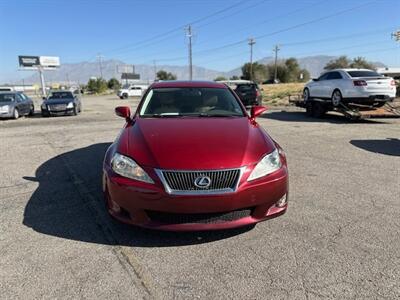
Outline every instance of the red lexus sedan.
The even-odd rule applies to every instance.
[[[116,114],[125,118],[126,123],[118,137],[106,152],[103,167],[103,189],[109,214],[123,222],[153,229],[177,231],[191,231],[224,229],[250,225],[286,213],[288,197],[288,172],[285,154],[281,148],[256,122],[255,118],[266,109],[260,106],[253,107],[249,116],[237,95],[224,84],[212,82],[180,81],[154,83],[145,93],[134,115],[131,115],[129,107],[116,107]]]

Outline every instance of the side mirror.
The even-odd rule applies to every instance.
[[[318,82],[318,78],[312,78],[312,81],[316,82],[317,80]]]
[[[126,121],[129,121],[131,113],[130,110],[130,108],[126,106],[119,106],[115,108],[115,111],[116,115],[122,117],[126,119]]]
[[[252,119],[254,119],[260,115],[267,110],[267,108],[263,106],[252,106],[251,108],[250,115]]]

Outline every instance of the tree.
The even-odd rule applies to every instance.
[[[223,76],[218,76],[213,80],[216,81],[226,81],[227,79]]]
[[[326,70],[338,69],[343,68],[348,68],[350,64],[350,62],[347,56],[340,56],[339,58],[332,60],[326,64],[327,65],[323,68]]]
[[[355,57],[351,63],[350,63],[349,67],[352,68],[369,69],[375,69],[375,67],[372,63],[367,61],[365,58],[361,57]]]
[[[109,89],[118,90],[121,86],[120,82],[115,78],[111,78],[107,83],[107,85]]]
[[[102,93],[106,91],[107,89],[107,81],[101,78],[96,78],[98,79],[91,79],[88,81],[87,88],[90,92],[98,94],[98,93]]]
[[[305,69],[301,69],[296,58],[290,58],[281,63],[277,64],[277,78],[280,82],[284,83],[293,82],[297,82],[308,81],[310,77],[309,72]],[[270,64],[266,66],[269,79],[273,79],[275,72],[275,64]]]
[[[247,63],[242,66],[242,76],[241,78],[245,80],[253,80],[258,83],[262,82],[266,80],[268,76],[267,77],[268,74],[266,66],[257,62],[256,62],[252,64],[252,67],[250,63]],[[252,75],[252,77],[250,73],[252,68]]]
[[[230,80],[239,80],[240,78],[240,77],[236,75],[232,75],[234,76],[230,77]]]
[[[157,72],[157,79],[160,80],[176,80],[177,78],[177,76],[169,72],[166,72],[165,70],[161,70]]]
[[[371,69],[375,69],[375,67],[373,63],[367,61],[365,58],[361,57],[357,57],[352,60],[350,60],[345,56],[340,56],[340,57],[336,59],[329,62],[324,68],[326,70],[338,69],[345,68],[360,68]]]

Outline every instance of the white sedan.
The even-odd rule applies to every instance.
[[[396,88],[394,79],[390,77],[385,77],[372,70],[364,69],[336,69],[323,73],[318,79],[314,79],[306,84],[303,93],[304,102],[314,98],[323,99],[328,99],[332,101],[333,106],[338,106],[342,103],[355,103],[379,106],[384,105],[386,101],[391,101],[395,98],[396,92]]]

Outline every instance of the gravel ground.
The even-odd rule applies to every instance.
[[[117,223],[106,214],[101,193],[101,163],[105,150],[117,135],[124,122],[113,114],[113,107],[127,102],[135,108],[137,100],[120,100],[113,96],[83,98],[84,112],[76,117],[41,118],[37,117],[0,121],[0,291],[2,299],[73,298],[106,299],[114,298],[129,299],[234,299],[400,299],[400,119],[383,119],[360,122],[350,122],[339,116],[330,115],[324,120],[311,119],[298,109],[283,112],[278,110],[271,111],[259,118],[259,123],[286,149],[290,171],[290,208],[284,216],[259,224],[255,228],[217,232],[195,233],[167,233],[145,230]]]

